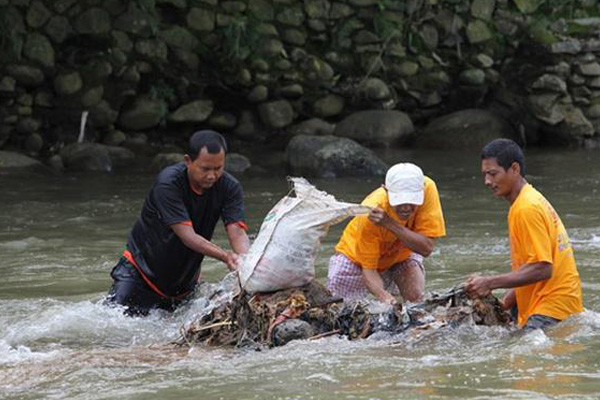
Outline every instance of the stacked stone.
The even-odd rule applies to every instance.
[[[575,138],[575,142],[596,137],[600,118],[598,42],[590,38],[598,28],[591,19],[581,20],[589,36],[570,38],[569,25],[560,19],[551,25],[538,23],[540,0],[441,0],[437,1],[335,0],[0,0],[1,37],[0,94],[0,147],[16,148],[47,157],[78,137],[81,113],[89,111],[86,140],[113,146],[122,146],[147,155],[158,151],[148,142],[183,142],[191,130],[209,126],[246,141],[264,141],[277,135],[285,141],[312,125],[316,131],[348,137],[365,145],[402,146],[414,129],[411,123],[425,124],[436,117],[456,110],[485,107],[491,97],[500,102],[512,96],[497,99],[495,88],[504,87],[526,99],[527,108],[539,125],[536,134],[525,133],[529,138]],[[403,120],[400,125],[395,121],[363,137],[348,122],[343,130],[333,125],[357,110],[399,111],[380,120]],[[533,64],[537,71],[520,79],[518,89],[506,69]],[[598,13],[596,2],[578,0],[576,18]],[[523,110],[510,103],[511,112]],[[390,126],[398,127],[394,134],[389,134]],[[317,117],[315,123],[299,124]],[[544,63],[535,63],[542,53]],[[176,145],[167,151],[178,152]]]

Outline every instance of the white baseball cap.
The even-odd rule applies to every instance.
[[[390,206],[396,206],[402,204],[409,204],[422,205],[424,200],[424,176],[422,170],[417,166],[411,163],[398,163],[393,166],[387,171],[385,181],[385,186],[388,192]]]

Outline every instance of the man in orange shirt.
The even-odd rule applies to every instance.
[[[393,294],[400,292],[405,301],[420,301],[424,294],[425,278],[423,258],[429,256],[433,250],[435,238],[445,236],[445,226],[438,192],[434,181],[424,175],[418,166],[408,163],[401,163],[393,166],[387,172],[384,186],[377,189],[365,198],[362,204],[373,208],[369,215],[361,215],[354,217],[348,225],[335,249],[337,253],[330,259],[327,286],[332,293],[347,300],[361,299],[371,293],[379,300],[391,304],[397,303]]]
[[[483,148],[481,158],[481,166],[485,183],[496,197],[504,198],[511,204],[508,219],[512,272],[488,277],[470,277],[465,284],[466,291],[474,297],[486,295],[495,289],[502,288],[510,289],[503,297],[503,309],[508,310],[516,306],[518,310],[518,325],[526,329],[547,328],[574,314],[583,311],[581,284],[570,240],[562,222],[551,204],[530,184],[525,179],[525,167],[523,153],[516,143],[507,139],[496,139]]]

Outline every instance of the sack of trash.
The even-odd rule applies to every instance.
[[[314,262],[322,240],[331,225],[338,223],[351,216],[368,213],[370,208],[362,205],[337,201],[333,196],[317,189],[304,178],[288,178],[292,185],[292,190],[271,209],[264,219],[257,237],[242,262],[239,272],[242,287],[249,293],[268,292],[302,286],[312,281],[315,275]],[[295,197],[289,196],[293,192]]]

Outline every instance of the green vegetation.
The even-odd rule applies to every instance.
[[[18,26],[20,25],[16,22],[21,20],[19,15],[15,15],[16,11],[12,8],[8,7],[0,7],[0,56],[4,59],[13,59],[20,60],[25,38],[25,30],[23,26]]]
[[[261,35],[258,29],[260,21],[254,17],[250,16],[241,16],[236,18],[229,24],[222,29],[222,34],[224,39],[223,44],[223,48],[225,53],[229,59],[237,61],[245,60],[250,55],[258,49],[261,39]]]

